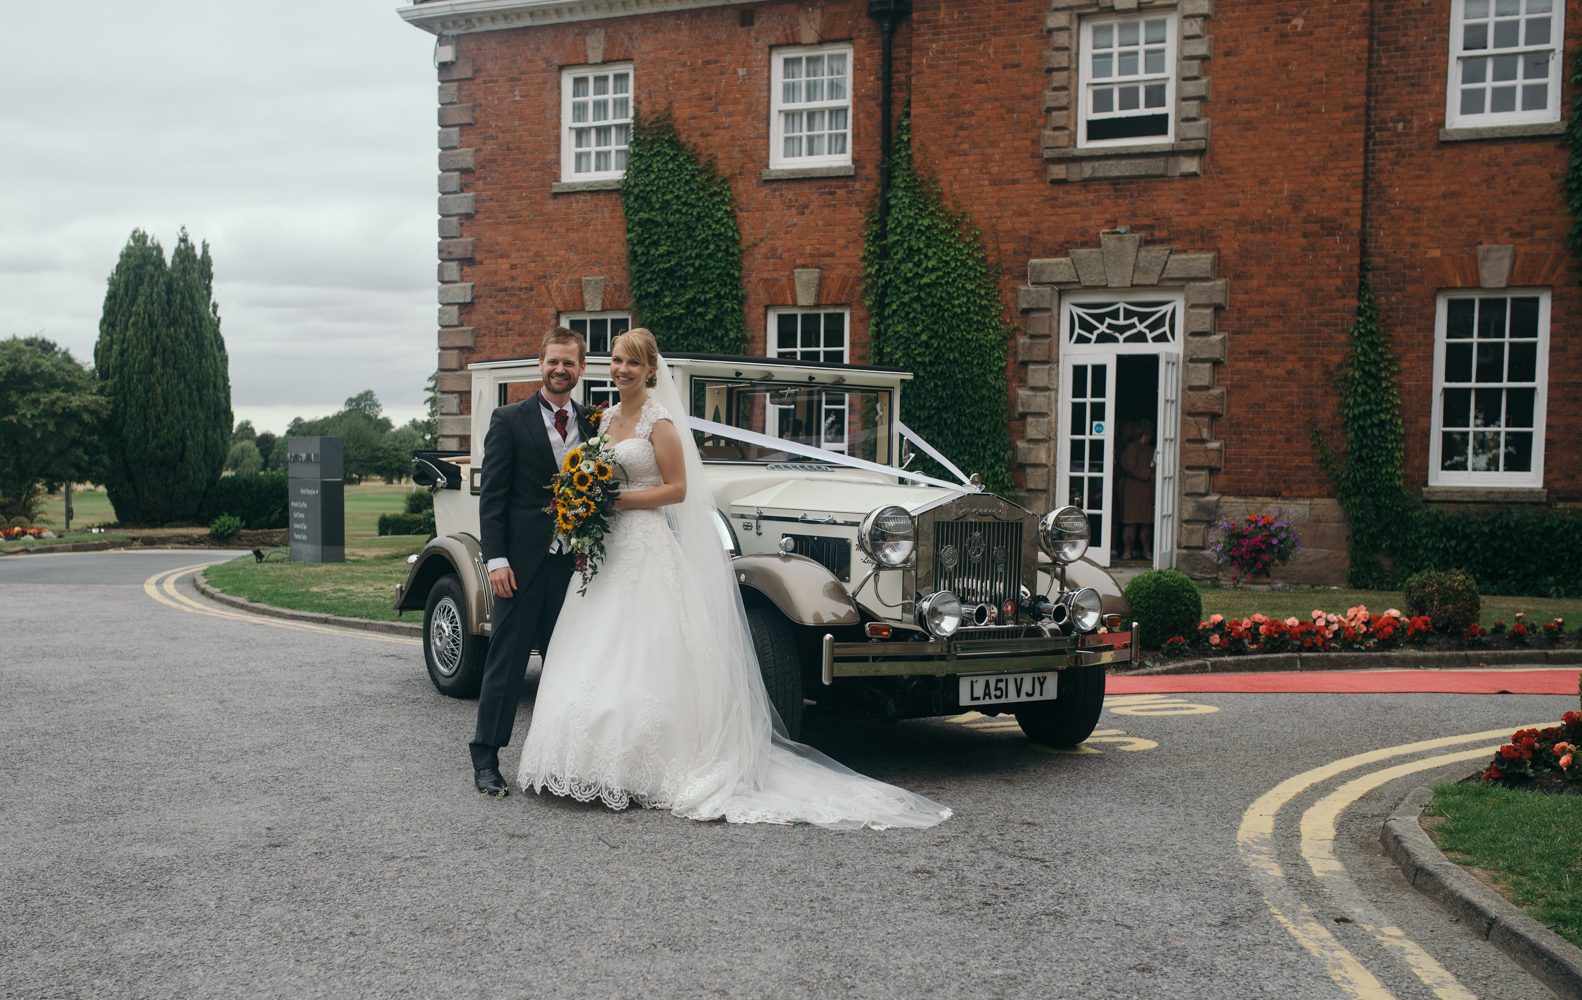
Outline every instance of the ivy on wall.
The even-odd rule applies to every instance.
[[[1567,238],[1568,249],[1582,259],[1582,88],[1582,49],[1578,49],[1573,62],[1573,71],[1569,79],[1575,97],[1570,120],[1561,140],[1562,145],[1570,148],[1568,168],[1562,182],[1563,191],[1573,218]]]
[[[1320,462],[1336,488],[1337,498],[1348,520],[1349,585],[1363,589],[1397,590],[1409,575],[1425,569],[1468,571],[1484,593],[1558,597],[1582,595],[1582,562],[1574,557],[1582,547],[1582,516],[1552,508],[1533,511],[1498,510],[1491,513],[1452,512],[1424,505],[1406,489],[1404,475],[1404,434],[1398,386],[1398,363],[1379,318],[1366,262],[1360,270],[1356,317],[1350,332],[1351,348],[1331,380],[1340,396],[1342,439],[1338,450],[1323,436],[1315,420],[1308,425]]]
[[[660,347],[668,352],[740,354],[746,349],[741,241],[733,195],[727,178],[720,175],[712,159],[706,159],[683,140],[669,111],[645,116],[640,109],[634,116],[627,164],[621,188],[632,299],[643,324],[653,332]]]
[[[1005,373],[1010,330],[998,292],[997,272],[969,215],[946,207],[939,183],[917,168],[911,145],[912,131],[909,109],[900,119],[890,161],[889,211],[886,225],[875,208],[867,217],[863,256],[864,295],[870,318],[870,355],[873,363],[905,368],[916,376],[903,393],[902,419],[966,472],[980,474],[985,488],[1002,493],[1015,490],[1009,471],[1011,444],[1007,420],[1008,392]],[[947,479],[955,478],[920,454],[911,468]]]

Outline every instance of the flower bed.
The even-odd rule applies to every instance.
[[[1557,618],[1537,626],[1526,622],[1524,614],[1517,614],[1513,625],[1498,620],[1488,631],[1475,623],[1460,634],[1436,633],[1428,616],[1406,617],[1394,607],[1376,615],[1360,604],[1341,614],[1315,609],[1306,620],[1291,616],[1283,620],[1259,614],[1237,620],[1217,614],[1199,623],[1195,636],[1174,636],[1163,644],[1166,655],[1228,656],[1266,653],[1394,650],[1406,646],[1437,650],[1454,649],[1517,649],[1537,643],[1540,647],[1569,648],[1581,644],[1582,632],[1566,633],[1564,619]]]
[[[7,541],[15,541],[30,538],[55,538],[55,534],[47,529],[36,527],[18,527],[0,528],[0,539]]]
[[[1571,784],[1582,779],[1582,714],[1574,711],[1565,713],[1560,727],[1519,730],[1513,734],[1510,741],[1496,750],[1495,755],[1483,775],[1483,781],[1501,782],[1509,786]]]

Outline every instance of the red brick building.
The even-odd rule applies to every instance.
[[[1409,486],[1429,502],[1482,505],[1579,503],[1582,339],[1563,332],[1582,308],[1578,263],[1565,249],[1563,119],[1574,95],[1562,92],[1566,51],[1582,29],[1582,3],[1559,0],[1340,0],[1300,8],[1259,0],[919,0],[894,23],[894,108],[910,103],[917,156],[982,230],[1001,266],[1007,314],[1018,327],[1009,370],[1016,476],[1028,506],[1044,510],[1076,496],[1107,527],[1115,521],[1115,460],[1128,427],[1156,425],[1161,489],[1155,512],[1161,563],[1212,576],[1204,546],[1212,522],[1250,509],[1283,507],[1302,527],[1305,551],[1276,578],[1330,584],[1343,578],[1345,525],[1309,440],[1308,419],[1334,430],[1337,404],[1326,373],[1346,352],[1363,255],[1400,363]],[[558,319],[598,333],[630,323],[619,186],[631,99],[672,108],[682,132],[731,174],[742,229],[750,350],[775,355],[817,347],[821,357],[868,361],[860,272],[863,210],[876,195],[880,155],[881,25],[863,0],[735,3],[718,0],[428,0],[400,13],[438,38],[440,179],[439,360],[444,444],[465,447],[469,360],[533,353],[539,333]]]

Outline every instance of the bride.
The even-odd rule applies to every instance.
[[[951,810],[908,791],[859,775],[810,748],[790,741],[767,695],[728,557],[720,545],[701,457],[690,433],[677,424],[686,412],[651,332],[639,328],[620,335],[612,345],[611,372],[622,400],[603,414],[600,430],[611,435],[611,451],[622,467],[622,490],[600,570],[580,597],[575,577],[551,638],[518,774],[520,786],[622,809],[633,803],[691,819],[754,823],[804,822],[831,828],[929,827],[951,817]]]

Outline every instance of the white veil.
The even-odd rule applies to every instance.
[[[688,490],[683,502],[664,508],[684,559],[683,574],[706,613],[705,628],[715,655],[702,657],[714,663],[705,718],[712,717],[720,723],[700,735],[699,762],[708,762],[691,784],[697,795],[678,797],[674,812],[695,818],[724,817],[734,822],[808,822],[834,828],[930,827],[951,816],[951,810],[914,793],[862,776],[810,747],[790,740],[765,686],[730,557],[720,542],[717,514],[701,455],[685,419],[689,409],[676,387],[667,361],[661,356],[652,398],[670,414],[683,443]]]

